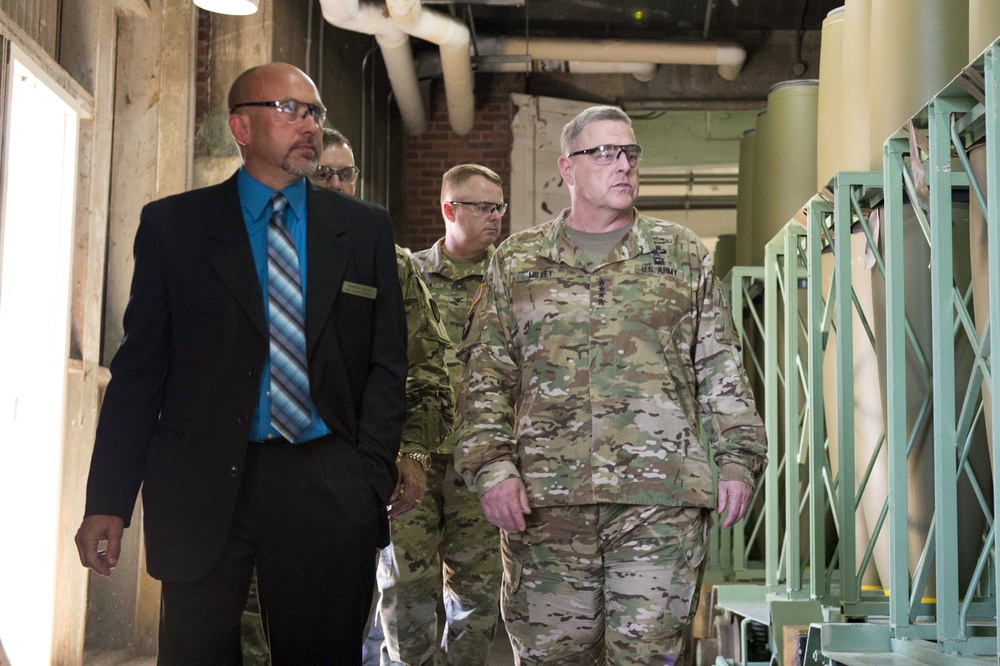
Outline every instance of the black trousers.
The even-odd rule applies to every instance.
[[[365,474],[366,463],[355,447],[328,436],[297,446],[280,440],[249,445],[238,503],[224,550],[212,571],[203,580],[182,583],[163,581],[161,607],[158,664],[169,666],[219,666],[241,663],[240,623],[253,567],[257,568],[262,619],[275,666],[332,664],[338,666],[360,665],[365,626],[375,583],[375,553],[382,505]]]

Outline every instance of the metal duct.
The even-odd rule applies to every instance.
[[[439,46],[450,124],[457,134],[464,135],[471,131],[474,121],[473,77],[469,52],[471,43],[470,31],[462,22],[450,16],[422,7],[420,0],[387,0],[386,4],[390,17],[404,32]]]
[[[476,43],[481,55],[511,56],[528,55],[533,59],[590,62],[645,63],[683,65],[715,65],[724,79],[733,80],[739,75],[746,58],[746,50],[738,44],[730,42],[691,42],[592,40],[564,38],[529,38],[512,36],[500,38],[479,38]]]
[[[325,21],[343,29],[373,35],[381,50],[389,79],[404,125],[410,134],[421,134],[427,128],[427,116],[420,93],[409,37],[399,26],[378,8],[368,5],[360,6],[358,0],[319,0]]]
[[[470,54],[471,40],[469,31],[461,21],[445,14],[423,8],[419,0],[387,0],[388,16],[372,5],[359,6],[359,0],[320,0],[324,19],[342,29],[374,35],[382,51],[392,88],[408,131],[417,135],[426,128],[427,120],[417,82],[417,77],[408,34],[439,45],[450,124],[456,133],[463,135],[471,130],[474,120],[473,78]],[[574,62],[580,71],[588,67],[583,63],[621,63],[715,65],[724,79],[733,80],[739,75],[746,58],[746,51],[738,44],[730,42],[667,42],[546,38],[505,37],[480,39],[476,46],[481,54],[506,56],[530,55],[531,59]]]
[[[483,54],[475,66],[475,72],[506,73],[522,73],[544,71],[563,71],[574,74],[629,74],[641,82],[648,82],[654,78],[659,67],[653,63],[609,62],[556,61],[550,60],[537,62],[493,60]],[[426,52],[416,58],[418,79],[432,78],[442,74],[442,64],[438,53]]]

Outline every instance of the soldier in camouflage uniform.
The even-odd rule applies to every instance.
[[[458,395],[456,467],[480,496],[485,515],[502,530],[503,579],[502,612],[518,664],[675,664],[681,658],[684,630],[695,610],[711,507],[726,515],[723,528],[742,519],[765,461],[765,433],[748,386],[730,316],[708,252],[696,236],[679,225],[642,216],[633,207],[637,194],[639,149],[626,114],[613,107],[591,107],[564,127],[559,168],[571,194],[571,205],[554,220],[514,235],[499,247],[488,268],[481,302],[475,307],[459,356],[468,360]],[[720,481],[715,488],[709,456],[719,465]]]
[[[450,433],[454,412],[453,394],[446,365],[446,354],[451,353],[451,344],[438,310],[427,288],[415,270],[409,250],[396,245],[398,274],[403,294],[408,333],[407,413],[397,463],[400,479],[391,501],[390,517],[401,516],[414,509],[423,496],[430,451]],[[355,196],[358,172],[350,142],[342,133],[326,127],[323,131],[323,152],[311,180],[318,185]]]
[[[396,246],[398,274],[402,289],[408,334],[408,374],[406,386],[407,408],[397,465],[400,479],[392,496],[389,514],[391,518],[405,515],[420,504],[424,491],[429,450],[428,442],[435,446],[450,432],[454,413],[453,393],[445,360],[445,353],[453,354],[448,335],[427,288],[414,269],[408,250]],[[319,161],[320,165],[311,178],[316,184],[354,196],[358,172],[348,140],[337,130],[325,129],[323,135],[324,150]],[[242,639],[244,664],[266,666],[270,661],[256,597],[256,580],[254,576],[248,604],[243,616]]]
[[[416,666],[439,663],[462,666],[485,665],[496,628],[501,575],[498,530],[484,518],[477,496],[471,492],[453,467],[453,442],[447,440],[432,451],[424,501],[415,511],[391,522],[392,545],[383,550],[377,576],[381,591],[380,614],[386,639],[381,664]],[[468,313],[499,234],[504,211],[502,181],[492,170],[476,165],[458,165],[443,175],[441,202],[446,234],[429,249],[413,254],[414,263],[430,289],[452,339],[458,343]],[[447,364],[456,388],[463,369],[453,349],[448,349]],[[437,644],[438,619],[435,611],[444,593],[444,631],[440,654]]]

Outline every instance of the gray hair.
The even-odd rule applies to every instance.
[[[563,156],[573,151],[577,139],[585,126],[593,122],[609,120],[624,122],[631,128],[632,122],[628,115],[618,107],[610,106],[596,106],[587,108],[565,125],[562,131],[560,145]]]

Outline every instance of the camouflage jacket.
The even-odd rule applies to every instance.
[[[461,380],[464,363],[457,358],[457,349],[474,297],[481,282],[486,268],[494,253],[492,246],[487,249],[487,255],[479,265],[471,270],[461,271],[443,251],[443,239],[439,239],[431,248],[413,253],[412,258],[417,270],[421,275],[441,313],[445,326],[452,343],[446,352],[446,360],[452,386],[456,394]],[[435,452],[450,455],[454,450],[454,441],[449,436]]]
[[[483,298],[476,308],[458,355],[468,360],[458,396],[456,466],[470,486],[481,494],[506,478],[521,477],[533,506],[609,503],[714,507],[715,488],[707,447],[699,436],[701,424],[723,478],[753,483],[767,462],[764,429],[748,384],[730,315],[707,249],[692,232],[676,224],[637,215],[632,227],[604,261],[594,264],[568,238],[565,209],[558,219],[515,234],[500,246],[488,267]]]
[[[408,333],[407,353],[408,357],[408,373],[406,385],[406,417],[402,433],[400,453],[415,452],[427,453],[436,449],[450,431],[454,416],[454,398],[445,361],[451,346],[437,309],[426,286],[416,272],[408,250],[396,246],[396,251],[399,280],[402,288]]]

